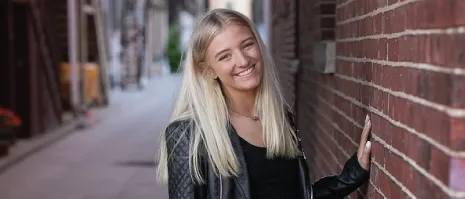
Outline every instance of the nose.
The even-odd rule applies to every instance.
[[[240,51],[239,50],[236,54],[236,62],[237,66],[241,67],[245,67],[248,66],[249,58],[244,52]]]

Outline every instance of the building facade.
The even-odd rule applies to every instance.
[[[2,15],[0,23],[5,30],[0,33],[1,49],[0,57],[3,62],[2,67],[0,67],[0,106],[11,109],[18,114],[21,119],[23,124],[16,132],[17,137],[32,137],[41,134],[46,130],[56,127],[62,120],[63,109],[62,102],[60,97],[59,62],[62,55],[59,49],[59,45],[53,38],[59,37],[52,22],[56,22],[52,15],[53,11],[58,11],[59,7],[48,1],[39,0],[33,1],[5,0],[0,3],[0,8]]]

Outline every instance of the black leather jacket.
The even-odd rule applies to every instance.
[[[251,199],[246,163],[243,154],[238,135],[234,132],[230,132],[230,138],[241,167],[241,172],[237,177],[225,178],[220,178],[215,174],[214,170],[207,161],[202,161],[202,173],[206,182],[205,184],[199,185],[193,182],[190,173],[188,156],[189,150],[190,130],[185,131],[191,123],[187,121],[177,121],[169,125],[165,133],[168,152],[170,155],[168,162],[168,177],[169,199]],[[361,167],[355,154],[347,161],[341,174],[323,178],[311,184],[304,153],[298,158],[299,166],[299,177],[302,193],[302,199],[341,199],[347,196],[369,179],[369,172],[365,170]]]

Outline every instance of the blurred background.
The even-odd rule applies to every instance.
[[[297,124],[302,133],[312,180],[340,172],[346,160],[356,151],[365,115],[371,115],[373,126],[373,145],[371,175],[370,181],[348,198],[418,198],[425,199],[465,198],[465,11],[465,0],[1,0],[0,5],[0,59],[2,63],[0,67],[0,199],[47,199],[168,198],[166,186],[156,183],[155,167],[157,163],[158,137],[168,121],[179,79],[179,71],[183,65],[181,59],[196,20],[209,10],[216,8],[227,8],[236,10],[251,18],[276,61],[287,100],[296,112]]]

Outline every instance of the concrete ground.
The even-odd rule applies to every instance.
[[[157,143],[160,132],[166,124],[172,105],[179,78],[175,76],[161,76],[149,81],[145,89],[139,92],[136,88],[125,91],[117,91],[112,93],[112,99],[110,107],[100,113],[93,125],[83,130],[75,130],[58,141],[54,142],[4,170],[0,174],[0,199],[7,199],[161,199],[168,199],[166,186],[156,183],[155,156],[158,147]]]

